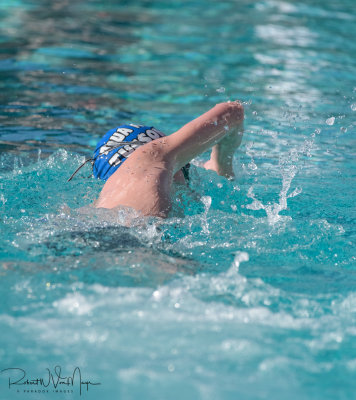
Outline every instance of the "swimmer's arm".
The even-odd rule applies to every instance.
[[[207,112],[184,126],[176,132],[169,136],[163,139],[165,142],[165,149],[166,157],[174,163],[173,170],[177,171],[187,163],[200,154],[212,147],[231,132],[232,137],[236,135],[236,128],[242,125],[244,114],[243,105],[237,101],[234,102],[220,103]],[[226,147],[225,144],[220,150]]]

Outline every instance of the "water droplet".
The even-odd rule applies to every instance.
[[[350,106],[352,111],[356,111],[356,103],[352,103],[354,104],[350,104],[352,105]]]
[[[325,121],[327,125],[331,125],[330,126],[334,124],[335,120],[335,117],[331,117],[329,118]]]
[[[256,170],[258,168],[256,164],[252,161],[252,163],[251,161],[248,165],[249,169],[254,170]]]
[[[159,300],[161,298],[161,294],[159,290],[157,290],[153,292],[153,297],[155,300]]]

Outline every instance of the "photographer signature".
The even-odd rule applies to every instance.
[[[52,385],[55,390],[58,387],[63,385],[69,387],[69,386],[74,387],[75,384],[79,386],[80,396],[82,393],[82,386],[86,386],[87,392],[90,385],[99,385],[102,383],[94,383],[89,380],[88,381],[82,380],[82,376],[81,371],[79,367],[75,367],[71,376],[62,376],[61,366],[56,366],[53,374],[48,367],[46,369],[49,375],[44,378],[36,378],[30,379],[26,378],[26,371],[20,368],[8,368],[1,370],[1,373],[7,372],[11,374],[11,375],[15,374],[16,377],[10,376],[8,380],[9,390],[12,385],[16,385],[41,386],[46,388]]]

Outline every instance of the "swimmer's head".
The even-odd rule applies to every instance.
[[[127,125],[122,125],[116,128],[109,130],[98,143],[94,152],[93,159],[94,160],[93,169],[94,176],[105,181],[120,167],[133,152],[138,147],[152,141],[165,136],[165,134],[153,127],[133,124],[129,124]]]
[[[126,160],[138,147],[145,144],[162,137],[166,136],[164,133],[151,126],[147,126],[132,124],[122,125],[108,131],[98,143],[95,150],[92,158],[85,161],[72,175],[68,181],[70,181],[79,170],[83,166],[88,162],[92,162],[93,168],[93,173],[96,178],[106,181]],[[175,174],[175,181],[189,181],[189,164],[188,164]]]

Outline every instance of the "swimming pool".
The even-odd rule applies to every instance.
[[[356,83],[355,4],[353,0],[300,2],[286,1],[142,1],[103,2],[96,0],[49,1],[5,0],[0,3],[1,92],[0,127],[1,275],[0,352],[1,368],[23,368],[29,379],[44,378],[59,365],[63,376],[70,376],[78,365],[84,378],[99,386],[83,386],[82,398],[123,399],[353,399],[355,391],[356,358],[355,229],[355,139]],[[169,134],[216,103],[238,98],[245,102],[246,116],[244,143],[234,161],[236,181],[230,182],[198,167],[205,154],[192,166],[192,185],[201,198],[199,202],[182,201],[188,212],[184,218],[172,217],[163,222],[152,219],[130,228],[121,225],[122,217],[84,208],[97,197],[102,184],[89,177],[89,166],[70,183],[65,182],[106,130],[125,121],[151,124]],[[79,384],[57,386],[70,393],[56,393],[52,383],[47,394],[22,391],[45,389],[42,385],[8,385],[8,378],[20,372],[7,370],[0,375],[0,399],[79,398]]]

